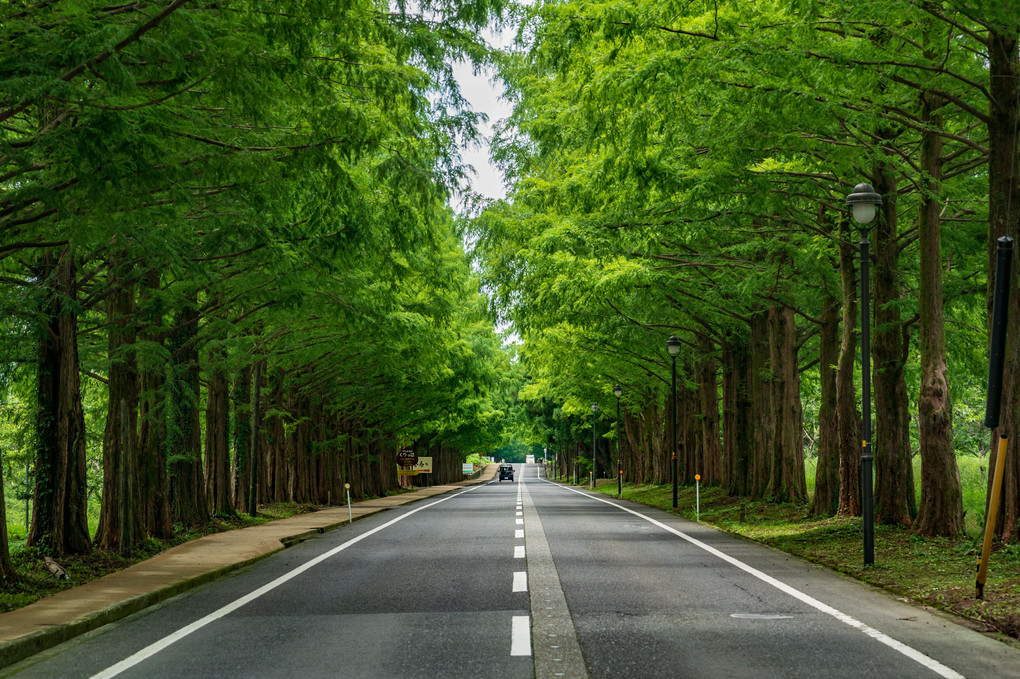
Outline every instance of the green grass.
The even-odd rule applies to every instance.
[[[987,493],[988,459],[968,455],[958,457],[957,462],[960,473],[967,534],[978,535],[983,528],[985,507]],[[917,492],[919,497],[920,462],[919,457],[915,459],[915,477],[918,487]]]
[[[994,552],[991,559],[984,600],[976,600],[974,589],[975,564],[980,548],[977,532],[954,538],[923,538],[902,527],[877,526],[875,532],[875,566],[863,567],[863,525],[860,518],[808,517],[808,505],[774,504],[727,496],[719,487],[702,487],[700,520],[727,532],[745,537],[798,556],[927,605],[985,623],[1014,638],[1020,638],[1020,545],[1009,545]],[[673,513],[671,486],[624,484],[623,498]],[[983,493],[972,488],[981,476],[979,465],[961,464],[961,474],[970,479],[965,484],[965,506],[969,501],[968,524],[983,512]],[[681,487],[678,499],[680,515],[695,521],[695,488]],[[616,482],[602,481],[596,490],[609,495],[616,495]]]

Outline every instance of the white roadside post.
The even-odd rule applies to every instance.
[[[352,513],[350,491],[350,487],[351,487],[349,483],[345,483],[344,485],[346,493],[348,507],[349,513],[349,524],[353,523]]]
[[[695,474],[696,488],[696,521],[700,522],[700,474]]]

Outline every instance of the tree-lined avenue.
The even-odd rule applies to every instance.
[[[622,677],[680,676],[685,677],[895,676],[899,677],[1020,676],[1020,653],[968,629],[796,559],[663,512],[605,498],[537,478],[537,465],[519,468],[515,483],[493,482],[373,516],[288,549],[240,573],[12,668],[21,677],[321,676],[368,677],[545,677],[567,668],[565,676]],[[138,653],[137,663],[117,665]]]

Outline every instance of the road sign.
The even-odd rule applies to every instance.
[[[413,469],[419,473],[432,473],[432,456],[427,457],[423,456],[422,457],[418,457]]]
[[[418,456],[412,448],[404,448],[397,452],[397,462],[400,467],[414,467],[418,461]]]

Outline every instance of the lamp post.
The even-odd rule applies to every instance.
[[[681,341],[675,335],[671,335],[666,342],[666,346],[672,360],[672,370],[671,393],[672,397],[671,418],[672,453],[671,457],[672,489],[672,508],[678,508],[678,463],[676,429],[677,410],[676,395],[676,358],[680,351]]]
[[[862,409],[863,419],[861,451],[862,471],[862,513],[864,533],[864,566],[874,565],[873,483],[872,479],[874,458],[871,447],[870,318],[869,228],[877,213],[877,207],[882,204],[882,198],[870,184],[860,183],[846,199],[846,206],[851,209],[854,220],[860,225],[861,237],[860,245],[861,293],[861,352],[862,374]]]
[[[592,407],[593,417],[593,435],[592,458],[591,487],[593,490],[596,486],[597,466],[597,425],[596,418],[599,408],[597,403],[593,403]]]
[[[612,390],[616,398],[617,413],[616,416],[616,431],[618,478],[618,497],[622,497],[622,465],[620,441],[620,398],[623,392],[622,385],[616,384]]]

